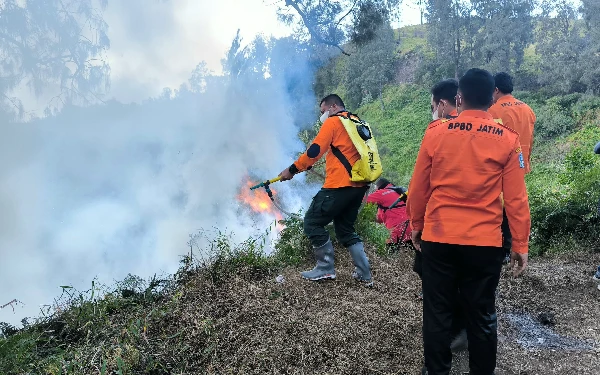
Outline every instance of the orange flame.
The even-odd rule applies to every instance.
[[[264,188],[260,188],[255,190],[250,190],[250,187],[257,185],[258,183],[252,181],[246,177],[246,181],[237,197],[238,201],[242,202],[255,212],[273,217],[277,222],[276,227],[279,233],[285,227],[278,222],[283,219],[282,215],[272,203]],[[276,192],[271,186],[270,188],[275,198]]]

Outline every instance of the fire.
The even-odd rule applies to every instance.
[[[268,215],[277,220],[276,228],[280,232],[285,227],[282,225],[278,222],[284,218],[272,203],[264,188],[260,188],[255,190],[250,190],[250,187],[257,185],[258,183],[246,178],[246,181],[237,197],[238,201],[246,205],[255,212],[265,215]],[[270,188],[275,198],[276,192],[271,186]]]

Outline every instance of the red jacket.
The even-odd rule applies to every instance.
[[[404,202],[398,202],[396,206],[391,209],[386,209],[389,207],[399,198],[399,194],[388,188],[393,186],[391,183],[384,188],[377,190],[368,196],[366,202],[376,204],[379,206],[377,214],[377,222],[382,223],[390,230],[392,242],[405,241],[409,240],[411,236],[411,231],[409,227],[405,229],[408,218],[409,220],[406,210],[406,206]],[[405,231],[404,237],[401,240],[402,232]]]

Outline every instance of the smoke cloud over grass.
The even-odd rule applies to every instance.
[[[22,124],[2,124],[0,143],[0,218],[0,306],[14,298],[24,303],[13,312],[10,307],[0,310],[0,320],[16,325],[24,316],[38,316],[40,304],[50,304],[64,284],[87,290],[95,276],[105,283],[121,279],[130,273],[145,277],[175,270],[181,255],[186,254],[189,236],[201,229],[218,228],[233,232],[239,241],[273,223],[275,217],[254,215],[236,199],[248,174],[256,180],[271,178],[290,164],[304,145],[296,138],[300,127],[313,124],[317,102],[312,91],[313,66],[308,48],[291,39],[267,40],[258,38],[244,49],[236,38],[224,62],[225,76],[211,76],[200,66],[181,88],[136,104],[124,104],[114,101],[92,107],[65,106],[59,114]],[[292,211],[307,207],[317,186],[304,187],[302,175],[290,182],[273,185],[283,206]]]

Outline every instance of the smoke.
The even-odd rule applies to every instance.
[[[17,125],[1,124],[3,136],[0,140],[0,236],[0,305],[15,298],[25,304],[13,313],[10,307],[0,310],[0,320],[16,325],[24,316],[38,316],[40,304],[48,304],[59,294],[61,285],[71,285],[86,290],[95,276],[104,283],[122,279],[129,273],[144,277],[176,270],[180,255],[187,253],[189,236],[201,229],[219,228],[232,231],[240,241],[273,223],[275,217],[256,217],[235,199],[248,173],[260,180],[273,177],[292,162],[304,146],[296,137],[302,125],[310,125],[316,115],[312,84],[315,66],[310,62],[310,50],[291,38],[267,40],[258,38],[243,49],[237,38],[224,64],[225,76],[213,76],[200,72],[178,89],[133,105],[114,101],[88,108],[67,106],[54,116]],[[290,182],[274,186],[287,209],[293,211],[307,207],[318,186],[304,186],[302,175]]]

